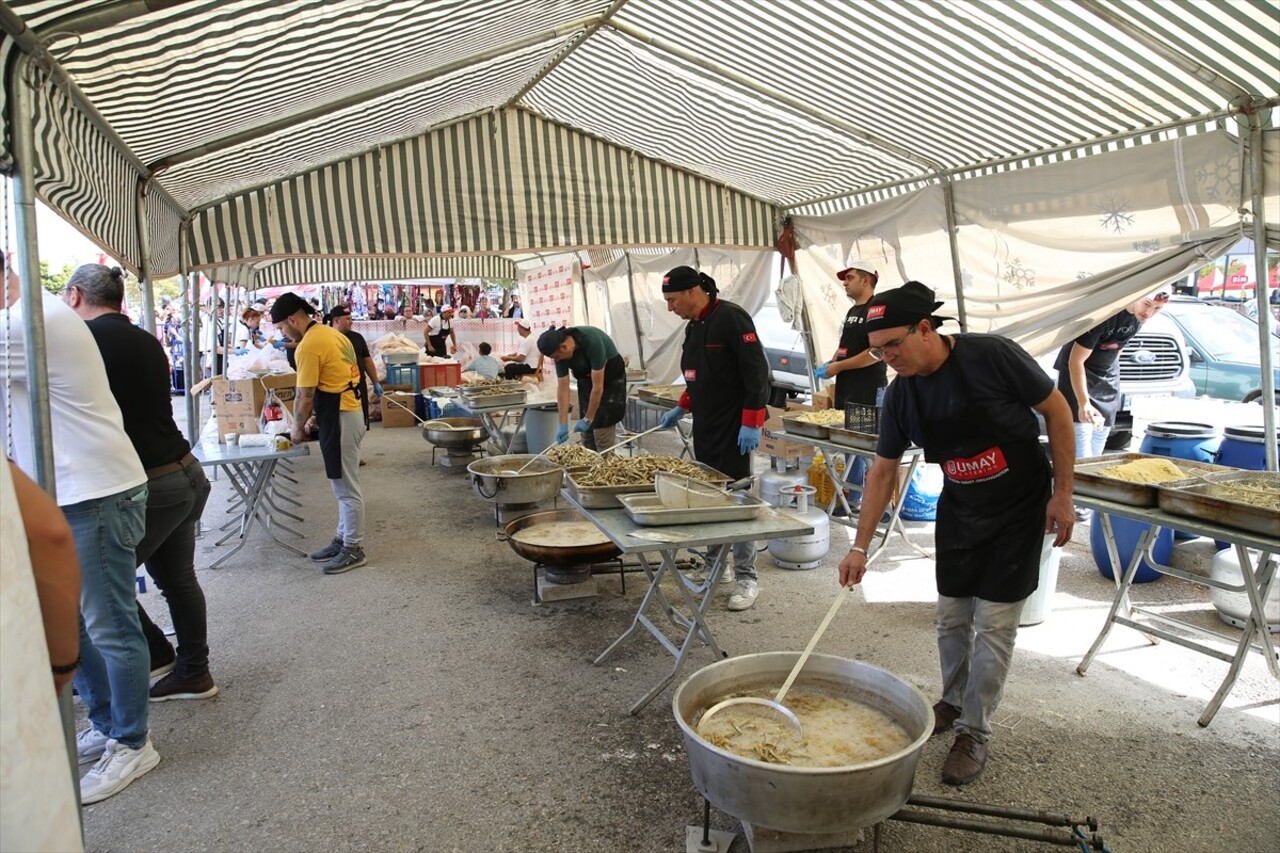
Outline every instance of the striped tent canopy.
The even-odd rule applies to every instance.
[[[1147,138],[1266,109],[1280,100],[1280,4],[1275,0],[802,0],[782,4],[742,0],[676,4],[663,0],[9,0],[0,4],[0,57],[6,76],[0,166],[13,169],[11,114],[19,87],[30,93],[35,124],[35,187],[43,200],[137,271],[147,244],[152,275],[172,275],[181,265],[265,284],[282,277],[375,278],[390,269],[473,272],[479,256],[629,246],[770,247],[781,215],[834,213],[877,196],[993,169],[1043,164],[1101,144]],[[313,265],[336,255],[342,274]],[[145,192],[145,236],[135,199]]]

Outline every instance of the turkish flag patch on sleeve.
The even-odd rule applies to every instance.
[[[743,334],[742,338],[744,343],[751,344],[758,342],[758,338],[756,332],[748,332]]]

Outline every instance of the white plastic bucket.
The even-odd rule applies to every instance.
[[[1042,623],[1048,615],[1058,576],[1062,549],[1052,545],[1056,534],[1046,534],[1042,548],[1039,571],[1039,582],[1036,590],[1026,599],[1019,622],[1019,626],[1028,626]]]

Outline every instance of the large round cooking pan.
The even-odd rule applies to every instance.
[[[450,417],[427,420],[421,428],[424,439],[438,447],[449,448],[469,448],[481,443],[486,433],[483,423],[479,418]]]
[[[875,761],[841,767],[806,768],[762,762],[719,749],[697,735],[696,724],[701,712],[738,691],[780,687],[801,653],[784,651],[745,655],[716,662],[691,675],[673,694],[673,712],[683,734],[694,786],[713,805],[745,822],[785,832],[819,834],[847,832],[873,825],[898,811],[910,796],[919,757],[932,732],[934,717],[928,701],[915,687],[884,670],[861,661],[824,654],[811,655],[800,675],[794,689],[807,687],[855,699],[885,712],[904,728],[911,741],[905,748]]]
[[[519,556],[539,564],[561,566],[588,565],[613,559],[620,554],[620,549],[611,541],[582,545],[545,546],[519,542],[512,535],[532,525],[555,522],[587,522],[586,518],[577,510],[566,509],[537,513],[520,518],[507,524],[505,532],[508,543]]]

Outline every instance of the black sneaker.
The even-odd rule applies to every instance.
[[[197,700],[210,698],[218,694],[218,688],[207,671],[202,675],[186,679],[180,678],[176,672],[171,673],[162,678],[151,687],[149,697],[151,702],[160,702],[172,700]]]
[[[343,573],[366,564],[366,558],[363,549],[359,547],[344,547],[339,550],[335,557],[323,566],[323,572],[330,575]]]
[[[166,645],[167,651],[167,655],[162,652],[158,654],[153,652],[150,656],[150,672],[149,677],[153,679],[166,675],[174,671],[176,664],[176,654],[172,647]]]
[[[309,554],[309,559],[316,562],[326,562],[331,560],[337,556],[343,549],[343,540],[339,538],[335,537],[329,545],[324,548]]]

